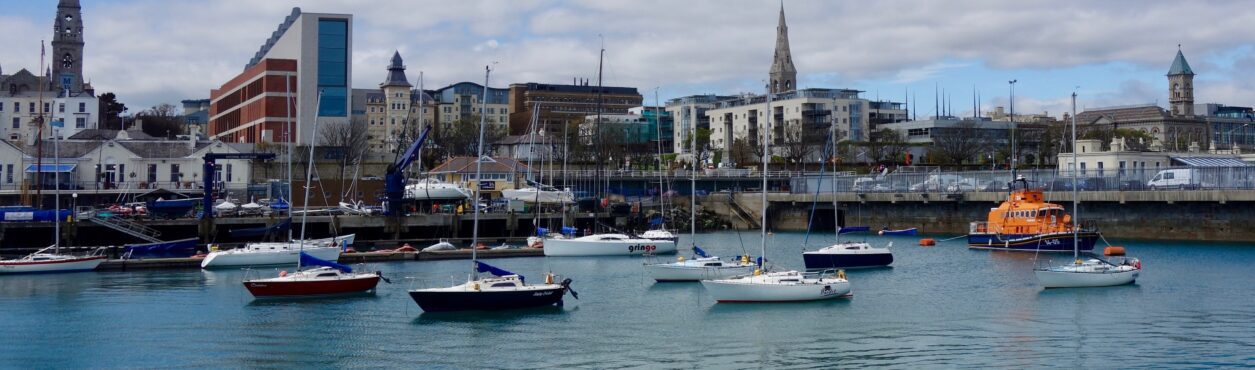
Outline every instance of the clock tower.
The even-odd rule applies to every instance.
[[[73,93],[83,92],[82,60],[84,44],[83,33],[83,24],[81,18],[81,7],[78,0],[59,0],[56,18],[54,22],[54,35],[51,43],[52,53],[50,60],[52,67],[52,85],[59,93],[68,90]]]

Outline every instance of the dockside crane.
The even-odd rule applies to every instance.
[[[256,160],[271,160],[276,158],[275,153],[208,153],[204,155],[203,172],[203,189],[204,187],[202,220],[208,220],[213,218],[213,199],[215,179],[213,175],[214,174],[217,160],[239,159]],[[290,200],[287,201],[291,204]]]
[[[402,156],[401,156],[392,164],[387,169],[385,177],[385,192],[387,205],[385,208],[385,214],[391,216],[399,216],[404,214],[404,198],[406,179],[405,172],[412,163],[417,160],[418,153],[424,145],[427,138],[433,126],[427,125],[416,141],[409,146]]]

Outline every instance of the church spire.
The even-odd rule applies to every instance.
[[[773,63],[769,73],[771,89],[771,93],[778,93],[796,90],[796,70],[792,61],[789,45],[788,36],[788,30],[784,10],[783,3],[781,3],[778,22],[776,43],[773,58]]]

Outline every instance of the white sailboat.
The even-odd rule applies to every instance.
[[[502,198],[536,204],[563,204],[573,202],[574,196],[570,189],[559,189],[543,183],[544,169],[538,171],[538,180],[532,180],[532,160],[538,154],[544,155],[548,150],[540,151],[536,150],[535,141],[536,137],[540,135],[544,147],[545,131],[538,128],[540,105],[539,102],[533,110],[533,114],[528,128],[529,148],[532,153],[528,155],[527,164],[527,173],[523,181],[529,182],[531,186],[515,189],[508,189],[502,190]],[[516,161],[520,153],[515,153]]]
[[[298,264],[302,253],[307,254],[319,259],[331,261],[336,261],[344,248],[352,245],[355,239],[355,234],[342,235],[332,238],[309,240],[301,240],[292,238],[291,227],[288,231],[289,242],[268,242],[248,243],[244,247],[227,250],[212,250],[202,261],[200,266],[204,269],[231,267],[254,266],[286,264]],[[289,188],[288,192],[290,198],[292,181],[291,168],[292,151],[289,144],[288,159],[288,180]],[[288,217],[290,222],[293,211],[289,208]],[[312,179],[312,167],[306,177]],[[301,213],[306,214],[310,213],[307,206]],[[307,191],[311,184],[307,179],[306,185]],[[319,117],[315,115],[314,119],[316,123]],[[288,136],[290,143],[292,138]]]
[[[691,247],[694,253],[694,257],[686,260],[683,256],[679,256],[676,261],[668,263],[648,263],[644,266],[648,274],[657,282],[682,281],[695,281],[717,279],[725,279],[752,273],[756,266],[752,264],[748,255],[744,255],[737,261],[724,261],[716,256],[709,256],[696,244],[696,175],[696,171],[690,171],[690,184],[693,191],[690,206],[690,231]],[[666,233],[674,241],[674,236],[664,228],[649,230],[641,236],[651,239],[650,232]],[[696,131],[695,125],[691,125],[693,138]],[[660,177],[660,191],[662,182]]]
[[[864,241],[841,241],[842,228],[840,222],[840,212],[838,196],[836,150],[837,137],[836,132],[836,122],[833,123],[828,145],[832,150],[833,164],[832,179],[833,189],[834,227],[836,240],[834,244],[812,251],[803,252],[803,259],[806,269],[813,270],[882,267],[890,265],[893,261],[892,251],[890,250],[891,242],[883,248],[877,248]],[[818,200],[819,192],[817,188],[815,199]]]
[[[763,143],[762,160],[763,169],[762,186],[761,253],[759,269],[754,270],[752,275],[737,278],[710,280],[702,280],[701,283],[717,302],[785,302],[808,301],[830,299],[849,295],[851,290],[850,283],[844,276],[844,272],[839,270],[835,277],[824,272],[808,274],[797,271],[782,271],[778,272],[766,271],[765,264],[766,260],[767,224],[767,173],[770,156],[769,143],[771,127],[774,114],[771,108],[772,95],[769,89],[767,95],[766,124],[761,139]]]
[[[668,254],[676,252],[676,244],[674,240],[658,240],[618,233],[599,233],[594,235],[572,238],[552,238],[544,241],[544,255],[549,256],[596,256],[619,255]],[[600,131],[599,125],[601,121],[602,103],[601,95],[602,80],[601,69],[605,51],[604,47],[599,53],[598,92],[597,117],[595,123],[596,131]]]
[[[40,273],[92,271],[108,258],[100,253],[99,249],[86,256],[79,256],[60,254],[60,224],[62,216],[59,199],[61,195],[59,184],[60,162],[58,140],[59,133],[57,129],[63,125],[65,121],[52,121],[54,132],[53,136],[54,152],[54,187],[55,191],[54,212],[54,244],[21,258],[6,260],[0,260],[0,274]],[[42,176],[42,167],[36,174]],[[42,130],[40,134],[42,141]]]
[[[407,199],[424,200],[462,200],[470,198],[470,191],[461,185],[442,181],[431,177],[427,177],[405,186],[405,196]]]
[[[1072,168],[1074,218],[1073,216],[1073,262],[1064,265],[1036,268],[1034,272],[1039,284],[1046,288],[1102,287],[1129,284],[1133,283],[1139,275],[1141,268],[1140,259],[1121,257],[1118,263],[1097,258],[1090,258],[1082,260],[1079,255],[1079,245],[1078,238],[1075,234],[1079,232],[1078,222],[1079,210],[1077,202],[1076,171]],[[1074,167],[1077,162],[1076,145],[1076,92],[1072,96],[1072,138],[1073,146],[1072,161]]]
[[[500,310],[555,305],[561,305],[563,297],[568,290],[571,280],[567,279],[556,283],[554,274],[546,274],[544,284],[526,284],[525,277],[478,261],[476,248],[472,247],[472,270],[467,282],[448,287],[409,290],[408,295],[426,312],[462,311],[471,310]],[[473,202],[475,208],[473,214],[472,246],[478,245],[479,216],[481,212],[479,202]],[[483,142],[485,123],[484,114],[481,114],[480,131],[477,158],[483,158],[484,150]],[[490,68],[486,67],[484,93],[486,97],[489,84]],[[476,178],[480,178],[482,161],[476,161]],[[495,276],[480,278],[479,273],[488,273]],[[579,298],[575,292],[571,291],[573,297]]]

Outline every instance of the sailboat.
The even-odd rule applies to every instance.
[[[244,247],[227,250],[212,250],[201,262],[201,267],[205,269],[231,267],[294,264],[300,264],[301,254],[307,254],[314,258],[331,261],[338,260],[341,251],[354,243],[355,234],[342,235],[337,237],[311,240],[293,239],[289,228],[289,242],[266,242],[248,243]],[[291,168],[292,149],[288,153],[288,195],[290,198],[292,181]],[[310,170],[307,171],[306,194],[312,184],[312,153]],[[309,214],[308,207],[304,207],[301,214]],[[292,132],[290,123],[285,131]],[[314,120],[316,126],[319,118],[316,114]],[[292,212],[288,211],[288,218],[290,223]],[[322,94],[320,90],[318,101],[321,101]],[[296,142],[289,135],[289,142]]]
[[[242,281],[247,290],[257,298],[316,296],[365,292],[374,290],[381,278],[380,272],[366,273],[354,273],[350,267],[343,265],[305,253],[305,234],[308,211],[301,218],[301,239],[297,242],[298,246],[296,264],[297,268],[295,273],[280,272],[279,277],[247,280]],[[303,208],[308,209],[308,200],[310,196],[310,184],[312,180],[314,147],[310,146]],[[313,132],[317,132],[318,119],[315,119]],[[306,265],[319,266],[311,269],[303,269]]]
[[[1073,262],[1064,265],[1036,268],[1034,272],[1039,284],[1046,288],[1095,287],[1115,286],[1133,283],[1139,275],[1141,268],[1141,261],[1135,258],[1120,257],[1120,261],[1116,262],[1095,258],[1081,259],[1079,253],[1080,249],[1080,237],[1075,235],[1081,231],[1077,223],[1077,217],[1072,217],[1072,226]],[[1072,157],[1072,166],[1076,166],[1077,161],[1076,144],[1076,93],[1072,93],[1072,140],[1073,144]],[[1073,204],[1074,212],[1079,214],[1076,181],[1076,170],[1070,169],[1073,185]]]
[[[771,108],[772,93],[768,90],[766,102],[767,123],[762,131],[763,153],[762,158],[762,178],[761,241],[760,246],[762,255],[758,260],[758,269],[754,270],[752,275],[737,278],[708,280],[701,280],[703,286],[717,302],[788,302],[830,299],[849,295],[851,290],[850,283],[844,276],[843,270],[839,270],[836,276],[823,272],[808,274],[793,270],[775,272],[766,270],[767,217],[767,174],[770,156],[769,143],[772,118],[774,114]]]
[[[665,177],[666,172],[662,170],[662,157],[663,153],[662,144],[662,131],[660,122],[661,108],[658,97],[658,90],[655,88],[655,105],[654,122],[658,136],[657,145],[657,158],[659,181],[659,215],[656,221],[651,221],[651,226],[657,226],[657,228],[652,228],[639,235],[643,238],[653,240],[676,241],[677,237],[671,231],[667,229],[666,216],[667,218],[666,205],[667,183]],[[695,171],[691,174],[692,186],[695,190]],[[691,221],[695,222],[695,214],[691,214]],[[695,206],[690,208],[695,212]]]
[[[893,255],[889,248],[892,244],[883,248],[875,248],[869,243],[861,241],[841,241],[840,237],[846,229],[842,228],[840,222],[840,212],[837,188],[836,133],[836,125],[834,121],[830,141],[827,146],[831,149],[833,168],[832,172],[834,220],[836,243],[816,250],[803,252],[803,260],[807,270],[882,267],[890,265],[893,261]],[[819,189],[817,189],[815,196],[817,202],[819,195]]]
[[[29,255],[20,258],[7,260],[0,260],[0,274],[43,273],[89,271],[94,270],[107,258],[99,249],[86,256],[79,256],[60,254],[60,223],[65,214],[60,211],[60,190],[59,183],[60,163],[57,128],[63,126],[63,121],[53,121],[54,133],[53,137],[54,151],[54,190],[56,194],[54,204],[55,211],[54,240],[54,245],[39,250]],[[42,176],[42,172],[37,174]]]
[[[552,186],[544,184],[540,179],[544,174],[543,169],[538,172],[538,180],[532,180],[531,172],[533,159],[537,153],[544,155],[549,150],[541,151],[536,150],[535,142],[536,136],[540,136],[544,147],[545,131],[538,128],[540,105],[539,102],[533,109],[533,115],[528,128],[529,135],[529,147],[532,153],[528,156],[527,165],[527,172],[524,182],[530,182],[531,186],[515,189],[508,189],[502,190],[502,198],[536,204],[564,204],[574,201],[574,196],[570,189],[558,189]],[[516,161],[518,153],[516,153]]]
[[[675,240],[657,239],[651,239],[619,233],[598,233],[591,235],[573,238],[554,238],[544,241],[544,255],[549,256],[595,256],[618,255],[667,254],[676,252],[676,244]],[[600,50],[598,74],[598,90],[597,117],[594,123],[595,131],[600,132],[602,105],[602,63],[604,59],[605,48]],[[599,152],[598,157],[599,165],[601,161]],[[599,180],[597,187],[602,188]]]
[[[478,261],[476,248],[472,248],[472,270],[467,282],[449,287],[409,290],[409,295],[425,312],[477,310],[494,310],[513,309],[561,304],[563,296],[570,288],[571,279],[567,279],[555,284],[556,276],[551,273],[545,275],[544,283],[530,285],[526,283],[525,277]],[[481,113],[480,132],[476,165],[476,178],[480,178],[484,154],[483,141],[486,115]],[[473,202],[475,209],[473,213],[472,246],[478,245],[479,218],[480,218],[479,202]],[[487,96],[491,69],[486,65],[485,72],[484,96]],[[479,278],[479,273],[488,273],[494,277]],[[576,292],[571,291],[573,297],[579,298]],[[474,199],[478,199],[477,193]]]
[[[696,171],[690,171],[690,184],[693,191],[691,198],[690,211],[690,236],[694,257],[686,260],[683,256],[679,256],[675,262],[646,264],[645,268],[648,274],[658,282],[683,281],[698,281],[706,279],[722,279],[749,274],[755,270],[755,265],[751,263],[748,255],[742,256],[739,261],[732,261],[726,262],[716,256],[710,256],[696,244]],[[663,228],[649,231],[659,230],[671,234]],[[695,127],[693,127],[693,135],[695,135]],[[660,178],[660,185],[664,182]]]

